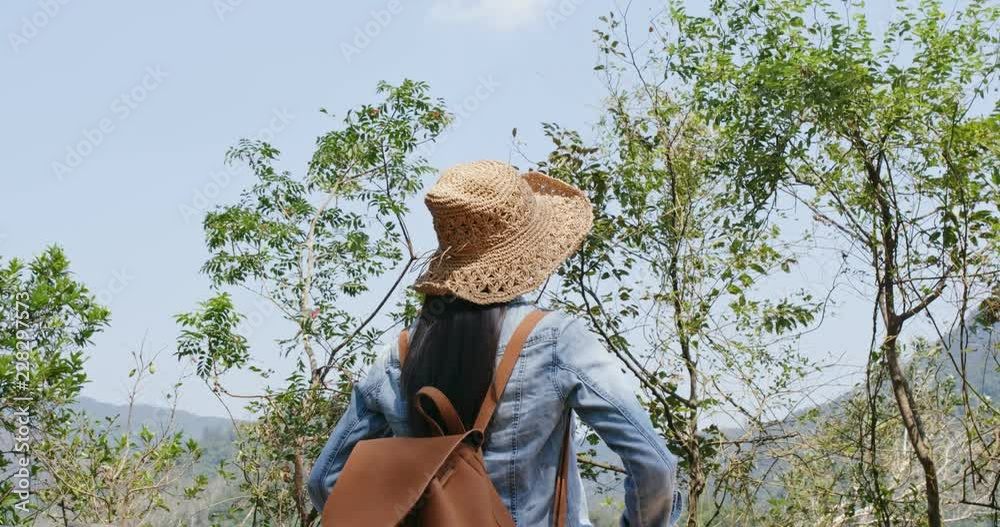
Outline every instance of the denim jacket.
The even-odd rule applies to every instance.
[[[619,365],[582,321],[554,311],[542,319],[528,338],[495,413],[484,449],[485,464],[494,485],[519,527],[550,526],[556,473],[560,458],[561,440],[566,426],[572,426],[573,413],[591,427],[620,458],[628,474],[625,480],[625,509],[620,525],[637,527],[673,525],[681,515],[681,496],[676,490],[676,460],[652,426]],[[407,410],[400,386],[401,369],[395,340],[377,359],[367,376],[354,387],[349,406],[336,425],[313,468],[307,486],[315,508],[320,511],[357,441],[390,435],[408,437]],[[570,463],[567,527],[590,526],[583,484],[576,463]],[[500,335],[501,351],[521,319],[536,307],[519,297],[510,303]],[[570,444],[576,454],[575,441]]]

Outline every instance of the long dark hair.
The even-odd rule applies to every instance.
[[[416,326],[410,337],[409,349],[402,368],[401,387],[408,403],[408,419],[413,436],[422,437],[433,435],[416,408],[415,394],[423,386],[437,387],[450,399],[467,429],[472,427],[481,404],[492,383],[502,322],[506,311],[506,304],[479,305],[453,297],[428,295],[424,300]]]

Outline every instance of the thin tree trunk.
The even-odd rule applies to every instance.
[[[688,401],[690,407],[684,441],[684,449],[687,453],[689,474],[688,503],[688,527],[697,527],[699,523],[698,518],[698,506],[705,488],[705,470],[702,464],[701,453],[698,442],[698,399],[699,395],[698,376],[698,359],[691,350],[691,336],[688,332],[688,328],[684,304],[681,300],[684,293],[682,287],[679,267],[680,263],[679,248],[683,238],[684,225],[683,207],[677,195],[677,179],[672,164],[668,158],[668,171],[670,175],[671,221],[676,236],[670,255],[670,265],[667,272],[670,278],[670,289],[674,311],[674,325],[688,377]]]
[[[674,290],[675,321],[680,337],[680,346],[689,380],[689,395],[688,399],[691,404],[686,428],[685,447],[689,462],[689,492],[687,508],[688,512],[687,527],[696,527],[700,524],[698,514],[700,498],[705,488],[705,477],[698,437],[698,409],[699,389],[697,363],[691,352],[690,339],[685,330],[679,298],[680,290]],[[679,282],[674,275],[673,286],[678,288]]]
[[[674,323],[689,382],[689,410],[684,439],[684,447],[689,463],[688,517],[687,522],[688,527],[697,527],[700,523],[698,515],[700,498],[706,486],[706,482],[698,435],[698,416],[699,388],[697,358],[692,350],[690,333],[682,299],[683,292],[679,267],[680,247],[684,239],[686,216],[682,213],[686,209],[679,196],[677,176],[669,154],[666,161],[670,182],[669,186],[671,205],[669,213],[674,237],[670,250],[668,273],[670,281]]]
[[[882,270],[879,282],[882,291],[883,311],[886,333],[881,346],[883,360],[888,369],[893,393],[911,445],[924,473],[929,527],[941,527],[940,495],[935,461],[924,431],[912,392],[906,379],[898,352],[897,340],[901,333],[906,318],[915,315],[915,309],[923,309],[935,297],[928,297],[922,306],[916,306],[901,316],[897,310],[895,295],[898,277],[897,256],[899,238],[890,183],[882,178],[884,156],[879,155],[876,162],[872,162],[867,146],[858,135],[854,144],[865,157],[865,168],[870,188],[878,206],[879,230],[882,243],[881,252],[874,250],[876,264],[881,262]]]
[[[687,523],[688,527],[696,527],[700,524],[698,514],[700,498],[705,488],[705,482],[704,471],[698,442],[697,427],[697,411],[693,409],[688,424],[686,443],[686,448],[689,458],[689,477],[688,516]],[[688,367],[693,390],[696,383],[692,369]]]
[[[303,483],[305,479],[304,463],[301,439],[295,447],[294,460],[295,502],[300,521],[301,527],[309,527],[312,520],[310,513],[312,508],[311,505],[306,503],[306,491]]]
[[[909,441],[924,472],[925,480],[928,519],[930,527],[940,527],[942,523],[940,507],[940,494],[935,461],[919,416],[911,390],[903,372],[897,346],[898,328],[887,333],[882,345],[884,359],[889,371],[892,388]]]

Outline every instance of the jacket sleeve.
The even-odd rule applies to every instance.
[[[376,409],[369,408],[366,403],[367,395],[380,386],[385,376],[384,369],[379,368],[377,364],[370,372],[363,382],[356,384],[352,390],[349,404],[333,430],[313,467],[307,483],[307,487],[311,501],[318,512],[322,512],[323,506],[355,445],[358,441],[385,436],[389,426],[383,414]]]
[[[593,428],[602,439],[621,459],[627,473],[625,481],[625,509],[621,522],[621,526],[640,527],[675,525],[682,510],[680,493],[676,490],[677,461],[653,427],[647,412],[640,406],[637,396],[638,384],[629,382],[618,363],[581,320],[573,320],[566,325],[556,344],[553,363],[554,382],[557,389],[583,421]]]

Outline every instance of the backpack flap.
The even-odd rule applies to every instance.
[[[393,527],[400,523],[422,496],[433,478],[451,454],[472,432],[466,434],[421,438],[384,438],[360,441],[354,448],[328,498],[323,510],[322,525],[338,527],[342,526]]]

